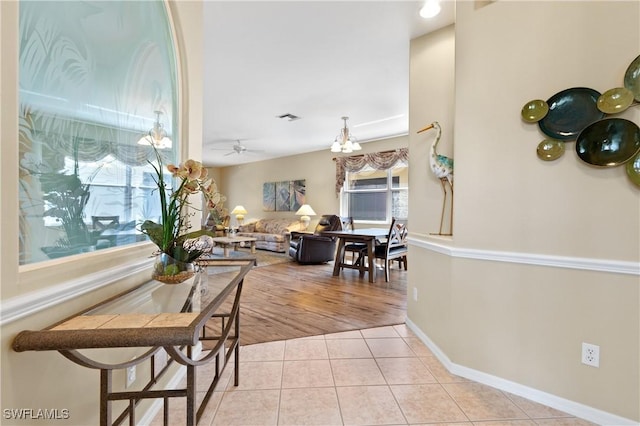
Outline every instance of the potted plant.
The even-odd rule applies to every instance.
[[[188,231],[191,227],[188,218],[189,197],[194,194],[203,193],[207,201],[215,196],[211,192],[213,188],[207,178],[207,171],[200,162],[190,159],[177,166],[170,164],[165,167],[177,181],[177,188],[168,193],[168,186],[163,173],[164,166],[162,156],[152,144],[158,165],[150,163],[154,169],[155,175],[154,180],[156,184],[161,207],[161,224],[150,220],[143,221],[140,229],[159,248],[152,276],[156,280],[171,284],[182,282],[190,277],[195,273],[193,263],[204,251],[203,246],[196,244],[184,244],[190,240],[206,235],[213,236],[208,230]]]

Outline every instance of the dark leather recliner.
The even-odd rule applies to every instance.
[[[339,216],[333,215],[323,215],[315,229],[313,234],[293,232],[292,231],[289,250],[289,255],[299,263],[305,264],[318,263],[325,263],[334,260],[336,249],[336,238],[319,235],[324,231],[342,230],[342,224]]]

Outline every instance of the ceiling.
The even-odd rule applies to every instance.
[[[348,116],[350,132],[362,142],[408,134],[409,47],[411,39],[454,23],[455,5],[454,0],[442,1],[442,12],[435,18],[425,19],[418,16],[423,1],[382,1],[204,1],[204,53],[203,163],[208,166],[227,166],[321,150],[328,150],[343,124],[341,117]],[[237,140],[248,150],[239,154],[232,149]],[[300,119],[278,118],[290,113]]]

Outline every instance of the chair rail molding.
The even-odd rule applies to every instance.
[[[437,242],[430,240],[428,236],[414,234],[409,236],[408,241],[410,246],[418,247],[456,258],[461,258],[532,265],[551,267],[583,270],[632,275],[640,276],[640,262],[621,261],[615,260],[550,255],[531,253],[524,253],[505,251],[485,250],[451,246],[445,242]]]
[[[0,327],[7,324],[77,297],[116,282],[129,276],[149,269],[154,260],[153,258],[145,258],[131,263],[127,263],[126,267],[120,266],[114,268],[104,269],[92,274],[86,275],[49,287],[23,294],[4,300],[0,304]]]

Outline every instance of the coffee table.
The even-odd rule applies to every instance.
[[[234,251],[236,251],[239,244],[249,242],[250,244],[251,253],[256,253],[256,238],[239,236],[233,237],[214,237],[213,240],[216,244],[222,246],[224,251],[224,257],[229,257],[230,248],[233,247]]]

